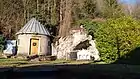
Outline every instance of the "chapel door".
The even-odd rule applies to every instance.
[[[37,55],[38,53],[39,48],[38,50],[39,46],[39,39],[31,39],[31,44],[30,42],[31,46],[30,44],[31,48],[30,55]]]

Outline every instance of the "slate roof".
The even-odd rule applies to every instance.
[[[48,30],[38,21],[34,18],[31,19],[31,20],[26,23],[28,24],[25,24],[25,26],[19,30],[20,31],[16,33],[16,35],[21,34],[38,34],[50,36],[50,34]]]

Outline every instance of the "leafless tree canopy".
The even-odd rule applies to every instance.
[[[138,3],[135,7],[127,7],[127,6],[123,4],[123,5],[117,3],[117,0],[0,0],[0,30],[6,37],[10,39],[15,38],[15,35],[14,35],[20,28],[24,26],[25,23],[33,17],[37,18],[40,21],[46,26],[55,26],[56,35],[60,36],[61,37],[68,35],[69,33],[70,28],[77,26],[77,22],[80,20],[87,19],[104,18],[117,17],[123,14],[124,13],[131,15],[137,18],[139,18],[139,10],[140,8]],[[122,12],[123,9],[126,12]]]

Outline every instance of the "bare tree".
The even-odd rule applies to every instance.
[[[15,31],[16,33],[19,28],[19,24],[20,25],[20,27],[23,22],[22,17],[23,19],[23,14],[22,16],[23,11],[23,7],[21,3],[23,2],[19,1],[13,0],[8,1],[2,0],[1,3],[2,1],[1,7],[2,5],[0,16],[1,20],[0,21],[0,27],[2,27],[1,30],[7,38],[12,39],[10,38],[14,38]]]
[[[137,3],[134,8],[133,12],[133,16],[138,19],[140,19],[140,1],[138,0],[137,1]]]

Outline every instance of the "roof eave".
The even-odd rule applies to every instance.
[[[50,36],[52,35],[43,34],[37,33],[16,33],[16,35],[28,34],[32,34],[39,35]]]

